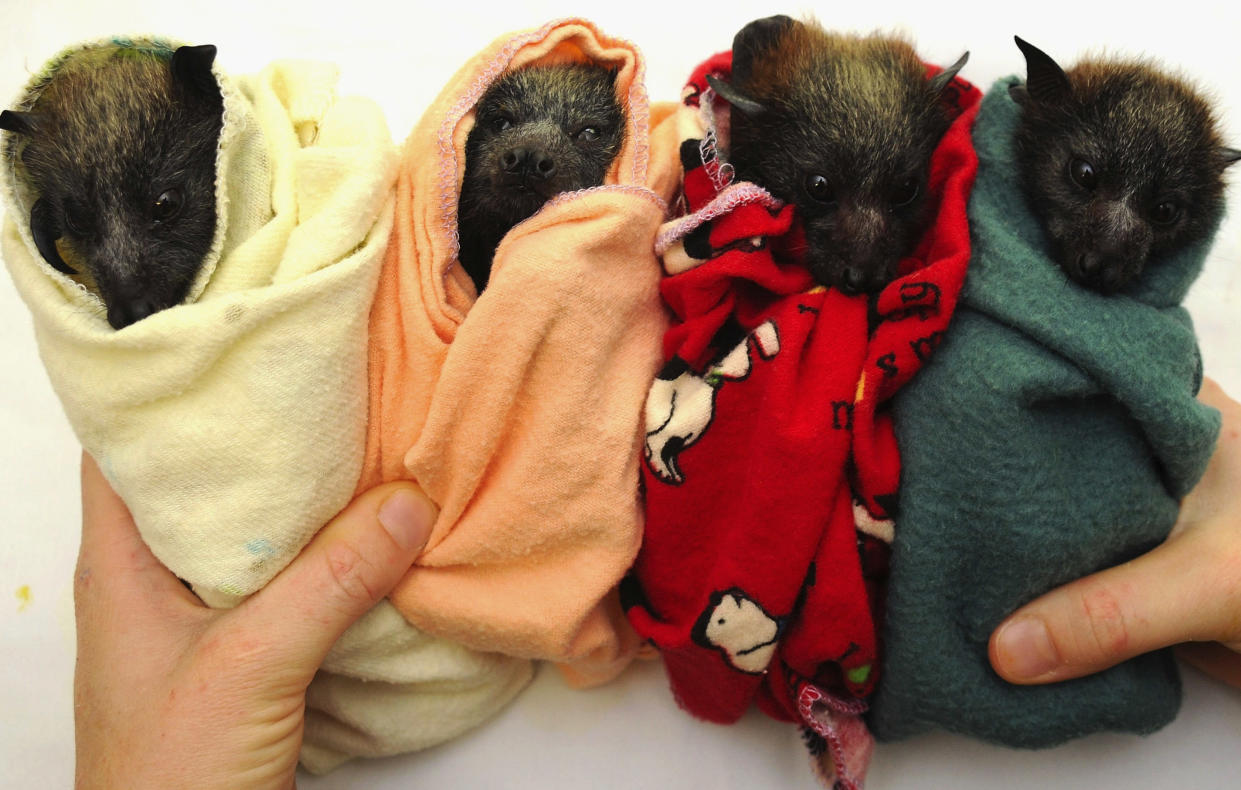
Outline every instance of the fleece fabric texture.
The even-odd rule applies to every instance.
[[[884,676],[868,719],[877,737],[893,740],[937,727],[1012,746],[1044,747],[1104,729],[1148,734],[1173,719],[1180,701],[1179,675],[1167,650],[1145,655],[1095,675],[1048,686],[1012,686],[989,668],[986,645],[993,629],[1014,609],[1056,586],[1130,559],[1162,542],[1177,517],[1178,501],[1199,479],[1216,442],[1220,415],[1194,399],[1201,380],[1201,363],[1189,317],[1179,304],[1203,263],[1209,243],[1151,263],[1128,292],[1106,297],[1069,282],[1049,256],[1048,244],[1020,189],[1012,142],[1020,110],[1008,95],[1013,77],[997,83],[983,103],[974,135],[981,166],[969,208],[975,256],[954,324],[934,360],[896,399],[895,411],[904,467],[886,618]]]
[[[406,141],[397,182],[396,222],[371,316],[370,375],[371,418],[361,490],[394,478],[416,480],[441,508],[426,549],[390,598],[417,628],[472,648],[561,663],[571,683],[588,685],[609,680],[629,663],[638,645],[612,591],[636,555],[643,527],[637,487],[643,398],[660,360],[660,341],[666,322],[658,294],[660,267],[653,251],[654,238],[677,182],[672,128],[662,146],[652,139],[651,126],[671,114],[671,106],[651,112],[644,89],[644,63],[636,48],[578,19],[499,39],[468,62],[449,82]],[[488,285],[480,297],[458,262],[457,206],[474,106],[491,83],[507,70],[538,62],[589,61],[618,67],[617,90],[628,117],[624,145],[600,187],[560,195],[510,232],[498,247]]]
[[[21,137],[8,134],[4,141],[7,214],[3,240],[4,259],[31,312],[42,357],[72,427],[132,511],[140,532],[157,557],[212,606],[231,606],[263,586],[352,498],[363,464],[367,417],[367,320],[391,227],[396,154],[380,110],[369,100],[335,96],[336,68],[326,64],[280,61],[256,75],[232,79],[216,69],[226,109],[217,158],[218,232],[188,301],[117,331],[107,325],[101,300],[43,261],[29,236],[29,208],[34,198],[20,162]],[[322,771],[355,754],[395,753],[443,741],[489,717],[532,676],[528,661],[479,655],[412,630],[385,601],[367,621],[346,632],[311,688],[303,755],[309,769]],[[85,50],[143,48],[169,58],[174,46],[159,39],[119,39],[67,49],[35,77],[15,106],[28,109],[44,84]],[[347,707],[350,732],[320,722]],[[386,641],[374,636],[385,625]]]
[[[889,517],[899,478],[899,460],[886,403],[933,352],[951,316],[970,256],[965,207],[975,168],[969,133],[980,92],[960,80],[952,86],[958,114],[931,161],[931,224],[896,280],[873,298],[818,286],[802,262],[804,244],[793,205],[783,205],[753,184],[735,183],[716,153],[719,129],[711,121],[726,105],[711,102],[706,74],[728,75],[730,60],[726,52],[699,66],[685,92],[682,156],[688,217],[669,222],[660,238],[667,275],[661,290],[676,319],[664,338],[665,364],[647,399],[644,480],[647,515],[646,539],[625,591],[628,616],[638,632],[660,648],[677,703],[694,715],[724,724],[737,720],[755,701],[768,715],[807,727],[817,748],[831,752],[834,775],[845,788],[860,786],[871,742],[858,717],[876,681],[877,631],[872,614],[886,565],[886,550],[870,528]]]

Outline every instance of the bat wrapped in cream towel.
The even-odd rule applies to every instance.
[[[3,233],[3,257],[32,315],[41,356],[74,431],[128,506],[153,553],[212,606],[229,607],[264,586],[355,495],[363,466],[368,420],[368,319],[392,225],[397,154],[380,110],[369,100],[335,95],[336,67],[306,62],[277,62],[254,76],[234,78],[212,68],[223,97],[223,123],[216,155],[216,226],[214,239],[185,301],[115,331],[100,297],[41,257],[29,220],[36,195],[21,155],[29,136],[5,133],[3,177],[8,214]],[[532,674],[529,661],[477,653],[415,631],[385,601],[342,638],[310,690],[303,764],[324,772],[350,756],[388,754],[441,743],[488,718],[523,687]],[[58,73],[81,57],[129,59],[136,51],[170,58],[173,48],[157,39],[118,39],[73,47],[52,60],[30,83],[14,107],[28,111]],[[60,245],[72,268],[72,250]]]

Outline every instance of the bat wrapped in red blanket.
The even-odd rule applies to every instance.
[[[622,592],[633,627],[661,650],[678,704],[701,719],[733,723],[755,702],[773,718],[795,722],[817,733],[811,747],[830,754],[836,779],[859,786],[871,746],[859,716],[876,681],[878,651],[876,617],[899,474],[899,458],[886,403],[933,352],[952,315],[970,258],[966,203],[977,165],[969,134],[980,93],[958,78],[947,91],[960,111],[931,159],[928,229],[891,283],[878,294],[849,295],[817,284],[801,262],[805,247],[795,210],[751,183],[731,183],[731,171],[715,152],[726,133],[726,104],[713,101],[705,75],[728,76],[731,53],[722,53],[701,64],[685,89],[681,123],[686,215],[664,225],[658,243],[666,272],[661,291],[675,318],[664,339],[665,364],[647,399],[644,480],[647,519],[644,546]]]

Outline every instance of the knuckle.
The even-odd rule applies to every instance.
[[[351,602],[370,605],[378,601],[382,594],[377,592],[373,581],[374,571],[373,565],[353,546],[343,542],[337,542],[328,546],[324,554],[330,575],[336,589],[341,597]]]
[[[1080,633],[1079,646],[1083,652],[1093,657],[1112,657],[1125,654],[1131,642],[1130,627],[1120,597],[1109,587],[1102,583],[1088,584],[1080,593],[1080,605],[1084,618],[1085,627]]]

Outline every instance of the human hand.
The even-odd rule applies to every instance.
[[[1007,681],[1022,684],[1054,682],[1093,673],[1140,654],[1189,641],[1178,652],[1182,658],[1233,685],[1241,688],[1241,404],[1229,398],[1214,381],[1205,380],[1199,400],[1222,411],[1223,425],[1216,451],[1201,481],[1183,502],[1177,523],[1165,543],[1141,557],[1053,590],[1012,614],[991,636],[989,650],[992,667]]]
[[[156,559],[142,541],[127,508],[106,482],[94,461],[84,453],[82,465],[83,534],[75,579],[78,654],[75,678],[76,784],[77,788],[292,788],[303,731],[306,688],[331,646],[346,628],[387,594],[413,562],[428,537],[435,515],[434,505],[412,483],[382,485],[358,497],[314,538],[298,557],[263,589],[232,610],[213,610],[204,606]]]

